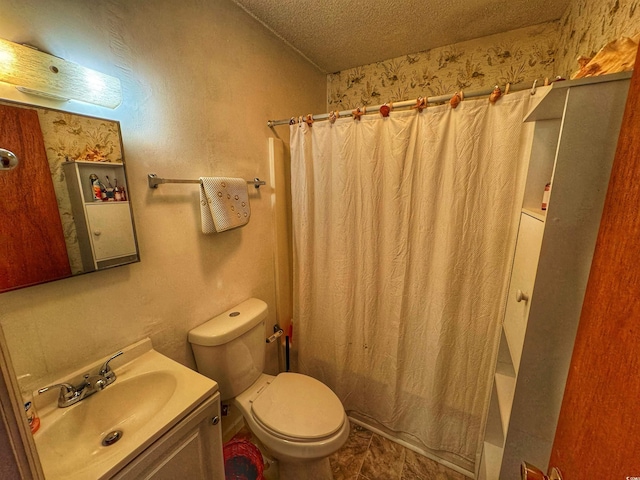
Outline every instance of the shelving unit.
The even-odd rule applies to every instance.
[[[554,83],[544,89],[524,120],[535,122],[534,132],[520,222],[500,340],[491,399],[488,412],[482,456],[475,475],[481,480],[520,479],[520,463],[526,461],[545,471],[548,465],[585,291],[629,85],[630,71],[618,74]],[[540,210],[544,187],[549,181],[552,185],[548,209]]]
[[[104,201],[94,200],[90,179],[90,174],[96,174],[104,182],[107,176],[114,182],[116,178],[119,184],[128,192],[124,167],[123,163],[71,161],[62,164],[71,201],[84,272],[98,270],[133,262],[138,260],[137,247],[129,201]]]

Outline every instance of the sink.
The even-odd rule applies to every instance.
[[[47,458],[49,454],[55,458],[57,468],[65,472],[75,468],[76,459],[82,458],[88,463],[92,463],[97,455],[115,453],[115,447],[108,451],[102,444],[103,439],[109,432],[122,431],[121,440],[128,439],[139,429],[145,427],[155,416],[160,414],[174,393],[177,382],[171,374],[166,372],[154,372],[140,375],[134,379],[123,380],[119,383],[120,378],[112,385],[97,394],[80,402],[76,406],[65,409],[55,421],[50,421],[50,428],[44,429],[37,439],[38,444],[47,445],[47,455],[40,456]]]
[[[153,350],[148,339],[133,346],[127,359],[127,348],[118,366],[113,368],[117,376],[116,381],[101,391],[68,408],[57,408],[57,393],[49,396],[51,401],[39,409],[41,425],[34,438],[46,479],[93,479],[109,478],[118,471],[177,423],[205,399],[217,392],[217,384],[209,379]],[[89,366],[77,372],[91,371],[96,368]],[[106,436],[114,443],[102,444]]]

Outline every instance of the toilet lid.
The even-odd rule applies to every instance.
[[[294,373],[281,373],[264,389],[252,403],[252,412],[256,419],[266,427],[276,433],[289,437],[311,440],[330,436],[341,428],[344,422],[344,409],[340,401],[333,391],[325,385],[312,377]]]

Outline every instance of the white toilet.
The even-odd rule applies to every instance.
[[[274,458],[283,463],[313,462],[327,457],[338,450],[346,442],[349,432],[349,422],[340,400],[327,386],[312,377],[295,373],[281,373],[275,377],[263,373],[265,354],[265,319],[267,315],[267,304],[259,299],[251,298],[190,331],[188,337],[193,349],[198,371],[218,383],[222,401],[228,400],[240,410],[248,427]]]

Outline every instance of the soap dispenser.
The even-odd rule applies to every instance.
[[[32,434],[38,430],[40,426],[40,420],[37,414],[34,402],[33,401],[33,395],[32,391],[29,387],[31,386],[30,382],[31,374],[26,374],[18,377],[18,381],[21,391],[25,414]]]

